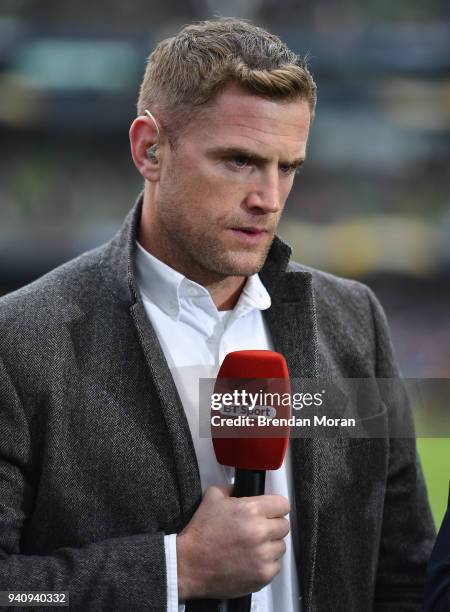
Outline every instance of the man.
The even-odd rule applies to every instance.
[[[248,348],[274,349],[285,355],[292,378],[398,376],[383,312],[367,287],[288,262],[291,250],[274,234],[297,170],[303,162],[316,99],[315,85],[305,65],[276,37],[245,22],[229,19],[193,24],[159,45],[150,56],[130,134],[133,161],[145,180],[144,191],[120,232],[110,243],[84,255],[1,301],[0,378],[1,417],[0,590],[68,590],[74,610],[178,610],[217,610],[217,601],[254,592],[254,603],[267,612],[393,610],[420,610],[425,567],[432,543],[433,528],[413,440],[386,439],[292,440],[290,453],[281,470],[269,474],[265,496],[237,499],[231,497],[230,474],[215,461],[210,440],[199,439],[196,399],[187,383],[201,371],[215,373],[227,352]],[[367,417],[390,423],[397,406],[381,407]]]

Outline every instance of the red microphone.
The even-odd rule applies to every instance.
[[[289,419],[291,415],[291,390],[288,369],[284,358],[281,354],[267,350],[242,350],[227,354],[220,368],[214,389],[214,401],[211,412],[211,429],[213,446],[217,460],[220,464],[235,467],[235,481],[233,493],[234,497],[254,496],[264,494],[265,482],[265,471],[278,469],[282,465],[289,440]],[[246,596],[228,601],[228,612],[248,612],[251,606],[251,594]]]

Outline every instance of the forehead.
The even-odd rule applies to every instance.
[[[197,140],[208,145],[219,143],[225,145],[242,146],[248,148],[281,148],[283,153],[290,152],[294,155],[305,153],[310,123],[310,110],[307,102],[303,100],[287,101],[268,100],[248,92],[234,85],[230,85],[216,98],[212,104],[201,112],[198,117],[194,118],[190,129],[188,128],[189,137],[193,136]]]

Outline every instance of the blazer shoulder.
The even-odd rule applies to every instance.
[[[106,245],[102,245],[75,258],[59,266],[33,282],[19,289],[0,298],[0,337],[7,341],[21,341],[35,337],[36,341],[52,334],[60,327],[62,323],[74,319],[94,307],[100,296],[102,289],[100,264]]]
[[[360,354],[362,359],[369,361],[374,359],[375,369],[379,377],[389,377],[396,376],[400,373],[386,315],[378,299],[372,290],[365,284],[355,280],[339,277],[332,274],[311,268],[292,262],[292,271],[307,273],[311,275],[316,312],[320,335],[325,338],[327,343],[339,348],[337,352],[342,353],[348,346],[356,354]]]
[[[0,316],[28,307],[37,308],[44,305],[56,310],[61,306],[61,300],[66,301],[82,299],[84,293],[90,293],[95,287],[100,275],[99,266],[107,244],[86,252],[52,270],[36,280],[0,298]]]
[[[359,281],[342,277],[294,262],[290,263],[287,271],[308,273],[311,276],[316,305],[326,304],[329,307],[336,307],[342,315],[348,312],[353,313],[371,310],[372,301],[378,302],[370,287]]]

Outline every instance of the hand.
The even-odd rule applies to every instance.
[[[251,592],[256,592],[271,581],[281,569],[280,559],[287,550],[283,539],[289,532],[289,522],[284,516],[290,512],[289,500],[279,495],[267,495],[238,498],[230,497],[232,486],[224,487],[213,486],[208,488],[199,507],[186,527],[177,537],[178,592],[181,600],[200,598],[230,599],[242,596]]]

